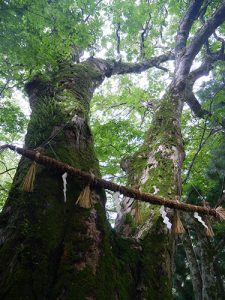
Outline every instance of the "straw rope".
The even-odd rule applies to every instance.
[[[123,195],[134,199],[153,204],[158,205],[163,205],[170,208],[181,210],[187,212],[197,212],[204,215],[210,215],[216,218],[221,218],[219,219],[224,220],[224,209],[220,207],[216,208],[216,209],[193,205],[170,200],[165,198],[150,194],[142,192],[136,189],[126,187],[97,177],[92,174],[82,171],[62,162],[58,161],[54,159],[43,155],[39,155],[34,151],[21,148],[11,145],[4,145],[0,147],[1,148],[5,149],[7,148],[17,152],[19,154],[37,162],[38,163],[47,167],[55,170],[61,173],[67,172],[69,176],[70,175],[79,177],[83,180],[88,184],[92,186],[99,187],[123,194]]]

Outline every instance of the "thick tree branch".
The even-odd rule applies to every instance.
[[[101,74],[101,76],[97,78],[98,82],[101,83],[105,76],[106,77],[110,77],[114,75],[126,74],[135,73],[141,73],[153,67],[159,68],[165,71],[169,71],[167,69],[159,65],[162,63],[170,60],[174,60],[175,58],[174,54],[170,51],[166,53],[140,62],[134,63],[130,63],[122,62],[120,59],[119,61],[113,60],[108,60],[92,57],[88,58],[86,62],[87,62],[94,65],[98,69]]]
[[[143,62],[137,63],[127,63],[112,61],[108,61],[108,62],[110,65],[111,69],[111,73],[110,75],[120,74],[135,73],[140,73],[147,70],[148,69],[154,67],[161,67],[160,64],[167,61],[172,60],[174,60],[175,57],[173,53],[172,52],[168,52],[168,53],[157,56],[159,57],[154,57],[150,59],[142,61]]]
[[[196,116],[200,118],[204,118],[206,116],[211,116],[211,112],[210,112],[207,110],[203,109],[201,105],[195,96],[192,90],[193,89],[190,89],[186,88],[185,96],[185,100],[187,104],[188,104],[190,108]]]
[[[202,109],[201,105],[198,101],[193,92],[193,86],[196,81],[196,80],[205,75],[205,76],[209,74],[209,73],[212,68],[212,64],[217,61],[220,60],[224,61],[225,59],[225,55],[222,43],[221,50],[213,54],[209,55],[206,56],[203,62],[200,67],[194,70],[189,74],[184,94],[185,94],[185,100],[186,102],[189,106],[196,116],[202,118],[206,116],[211,116],[212,114],[211,112],[204,109]],[[224,124],[221,125],[224,126]],[[218,93],[217,91],[216,94]]]
[[[209,56],[207,56],[204,60],[200,67],[194,70],[189,74],[188,79],[188,86],[192,88],[197,79],[198,79],[203,76],[207,76],[212,68],[212,64],[213,62],[211,57]]]
[[[162,66],[158,65],[155,66],[155,67],[165,72],[169,72],[169,69],[166,68]]]
[[[184,96],[184,100],[189,106],[195,115],[200,118],[207,118],[212,116],[212,112],[208,110],[203,109],[201,105],[195,96],[194,93],[192,89],[193,85],[191,86],[187,85],[185,91]],[[224,129],[225,129],[225,119],[219,120],[216,118],[214,121]],[[220,87],[219,91],[216,92],[212,98],[222,89]]]
[[[189,71],[191,67],[193,61],[195,57],[199,52],[204,43],[205,43],[210,36],[214,33],[216,28],[222,24],[225,20],[225,1],[223,1],[223,2],[218,8],[212,16],[212,17],[208,19],[198,32],[196,34],[193,39],[191,43],[187,48],[185,52],[183,60],[182,75],[188,74]]]
[[[179,57],[186,45],[190,30],[195,20],[198,18],[201,7],[204,1],[205,0],[193,0],[190,5],[185,15],[181,21],[180,24],[177,34],[176,40],[176,44],[175,49],[176,57]]]
[[[176,53],[176,66],[174,79],[172,84],[178,91],[182,92],[186,88],[187,80],[187,76],[188,76],[194,59],[199,52],[203,45],[207,45],[208,39],[215,31],[217,27],[219,27],[225,20],[225,0],[222,3],[214,13],[203,25],[198,31],[193,38],[189,46],[186,46],[187,36],[187,31],[188,29],[194,21],[193,19],[188,21],[184,22],[184,24],[181,22],[180,28],[184,27],[183,37],[179,34],[178,34],[176,50],[175,55]],[[207,54],[210,56],[218,55],[218,53],[211,54],[208,46]],[[224,54],[224,48],[223,43],[221,49],[219,52],[220,55]],[[187,13],[186,16],[190,18],[190,14]],[[191,6],[194,5],[195,1],[193,1]],[[194,16],[197,17],[197,14]]]
[[[213,68],[213,63],[220,60],[223,61],[225,61],[224,45],[222,43],[221,48],[218,52],[207,54],[204,59],[202,63],[199,68],[196,69],[191,72],[188,77],[188,83],[187,85],[192,88],[196,80],[203,76],[207,76],[212,68]]]

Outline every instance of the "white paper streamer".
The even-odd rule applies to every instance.
[[[166,224],[167,228],[170,230],[172,228],[172,224],[167,216],[167,214],[165,210],[165,207],[163,206],[161,206],[160,211],[160,213],[163,219],[163,223]]]
[[[207,230],[208,228],[208,227],[202,219],[202,217],[197,214],[199,213],[195,212],[194,213],[194,218],[196,218]]]
[[[66,171],[62,176],[63,184],[63,188],[64,198],[64,202],[68,201],[67,200],[66,196],[67,186],[66,188],[67,184],[67,180],[66,179],[68,174],[67,173]]]
[[[121,209],[120,198],[120,194],[119,192],[115,192],[113,195],[113,199],[115,204],[116,211],[118,215],[117,217],[120,218],[122,214]]]

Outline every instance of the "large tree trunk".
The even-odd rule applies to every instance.
[[[160,102],[149,130],[148,130],[144,144],[138,152],[126,163],[128,176],[130,185],[143,191],[160,195],[172,200],[179,199],[181,192],[181,167],[184,156],[183,146],[180,127],[180,120],[183,102],[178,98],[171,88]],[[132,233],[135,238],[141,242],[143,250],[141,268],[142,272],[139,281],[140,299],[172,299],[172,275],[174,244],[174,238],[162,222],[162,218],[159,215],[159,209],[147,204],[141,204],[142,225],[138,226],[135,223],[135,213],[137,210],[137,205],[130,206],[126,198],[123,204],[123,217],[117,221],[117,230],[124,235]]]
[[[93,205],[91,209],[80,208],[75,202],[86,183],[76,178],[67,177],[67,201],[64,203],[63,188],[61,175],[46,168],[38,165],[34,189],[33,193],[21,192],[21,185],[31,163],[28,159],[22,158],[15,176],[12,189],[0,217],[1,234],[0,243],[0,298],[9,300],[16,299],[80,299],[136,299],[136,283],[138,260],[140,250],[134,242],[118,238],[111,230],[106,217],[104,205],[106,200],[104,191],[100,189],[92,190],[92,197]],[[32,113],[25,141],[25,147],[32,148],[37,148],[46,155],[53,157],[80,169],[99,175],[98,162],[95,155],[92,137],[88,123],[89,102],[91,98],[95,87],[99,85],[104,78],[101,73],[101,68],[90,62],[77,65],[61,65],[57,74],[52,75],[51,79],[46,80],[36,77],[25,86],[29,96]]]

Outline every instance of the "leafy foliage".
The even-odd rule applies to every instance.
[[[12,185],[12,180],[15,173],[19,158],[19,157],[12,153],[4,152],[6,153],[0,153],[0,176],[1,180],[0,187],[0,210],[1,210],[8,196],[8,194]]]
[[[20,76],[26,78],[33,74],[49,70],[56,67],[57,61],[70,59],[72,55],[71,51],[71,47],[78,47],[81,49],[86,49],[92,47],[101,32],[101,18],[99,14],[99,5],[94,1],[74,1],[70,0],[62,1],[48,1],[44,0],[32,2],[26,0],[21,1],[3,1],[0,11],[1,26],[0,45],[0,54],[1,71],[0,75],[5,77],[6,73],[11,74],[12,79],[17,81]]]
[[[21,138],[21,133],[23,133],[27,122],[25,115],[22,113],[21,109],[18,104],[12,103],[12,101],[5,99],[2,103],[0,109],[0,140],[3,141],[7,142],[11,142],[20,138]]]
[[[93,98],[91,104],[91,123],[95,140],[96,149],[100,162],[102,173],[104,175],[109,175],[125,185],[126,181],[120,166],[120,163],[123,158],[131,158],[137,147],[143,143],[145,133],[149,126],[155,107],[159,101],[160,84],[154,79],[150,87],[145,77],[141,77],[145,82],[143,89],[137,82],[137,77],[127,76],[121,76],[120,81],[111,79],[107,81]]]
[[[20,106],[12,101],[15,99],[10,99],[6,97],[2,100],[0,108],[0,138],[1,144],[10,143],[14,143],[18,141],[23,137],[27,123],[27,118],[21,110]],[[16,170],[16,167],[18,163],[19,157],[13,153],[4,152],[0,152],[0,175],[1,179],[0,188],[0,210],[3,205],[7,197],[12,184],[12,180]]]

